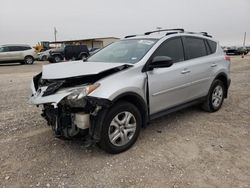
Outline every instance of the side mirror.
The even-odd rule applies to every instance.
[[[153,70],[155,68],[165,68],[169,67],[173,65],[173,62],[171,58],[167,56],[155,56],[152,61],[149,65],[149,70]]]

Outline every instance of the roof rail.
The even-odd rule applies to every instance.
[[[151,31],[147,32],[143,34],[137,35],[130,35],[123,37],[126,38],[130,38],[138,36],[149,35],[153,33],[161,32],[165,31],[169,31],[171,32],[167,32],[165,35],[167,36],[168,35],[180,33],[195,34],[197,34],[212,38],[213,37],[206,32],[190,32],[183,30],[185,29],[179,28],[175,28],[173,29],[166,29]]]
[[[124,38],[128,38],[135,37],[138,35],[127,35],[129,36],[125,36]]]
[[[204,36],[212,38],[213,37],[206,32],[186,32],[184,33],[191,34],[200,34]]]
[[[164,29],[160,30],[150,31],[143,34],[147,35],[151,35],[150,34],[164,31],[177,31],[184,32],[184,29],[180,28],[175,28],[173,29]]]
[[[180,33],[178,32],[167,32],[165,35],[165,36],[175,34]]]

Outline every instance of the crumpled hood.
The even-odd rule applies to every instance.
[[[72,62],[68,62],[58,63],[46,65],[43,66],[42,77],[42,79],[56,79],[69,78],[87,75],[94,75],[110,69],[125,65],[125,63],[109,63],[93,62],[73,61]]]

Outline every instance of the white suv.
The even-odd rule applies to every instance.
[[[33,64],[35,59],[37,59],[37,55],[34,49],[28,45],[1,45],[0,48],[0,63],[10,63],[19,62],[22,64]]]
[[[129,36],[106,47],[90,57],[84,62],[80,61],[45,65],[42,72],[33,78],[31,103],[43,106],[43,116],[54,131],[57,136],[70,138],[80,134],[85,130],[86,136],[92,143],[97,143],[103,149],[111,153],[118,153],[126,150],[134,144],[140,132],[140,128],[146,126],[152,119],[195,104],[200,104],[207,112],[214,112],[219,110],[227,96],[230,83],[230,59],[224,53],[218,42],[206,33],[194,33],[186,32],[182,29],[172,29],[168,30],[147,32],[143,35]]]

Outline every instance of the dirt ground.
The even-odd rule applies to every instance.
[[[221,110],[212,114],[201,111],[198,107],[189,108],[153,121],[150,126],[142,130],[137,143],[129,151],[116,155],[110,155],[95,147],[86,150],[81,140],[65,141],[54,138],[52,132],[40,115],[40,109],[28,104],[30,93],[29,87],[32,76],[41,71],[43,63],[38,62],[31,66],[25,65],[0,65],[0,187],[80,187],[186,187],[250,187],[250,55],[242,59],[237,55],[232,58],[231,74],[232,82],[229,93],[229,98],[225,100]]]

